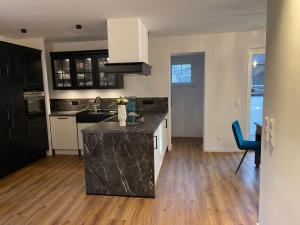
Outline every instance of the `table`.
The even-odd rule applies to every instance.
[[[256,127],[255,140],[257,141],[261,141],[262,129],[262,124],[256,123],[255,122]],[[259,167],[261,162],[261,151],[255,151],[255,161],[256,167]]]

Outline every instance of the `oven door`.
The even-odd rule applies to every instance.
[[[25,108],[25,109],[27,116],[37,116],[46,115],[45,104],[44,92],[26,92],[25,94],[24,92]]]

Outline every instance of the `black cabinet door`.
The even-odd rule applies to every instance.
[[[105,72],[105,63],[107,62],[107,58],[102,56],[98,56],[95,60],[96,68],[96,87],[103,89],[119,89],[124,87],[123,76],[123,74],[109,73]]]
[[[4,176],[9,173],[12,169],[10,165],[12,160],[13,160],[13,156],[10,150],[9,139],[9,131],[8,127],[9,117],[9,111],[6,102],[5,80],[6,72],[7,68],[4,59],[4,55],[5,51],[4,51],[3,47],[0,46],[0,141],[1,145],[0,150],[0,177]]]
[[[22,67],[23,55],[21,51],[16,49],[9,49],[7,53],[8,70],[4,80],[5,84],[6,98],[6,102],[9,112],[9,119],[8,124],[9,134],[9,138],[11,149],[17,164],[21,164],[28,150],[28,139],[26,119],[25,105],[24,98],[24,94],[23,90],[25,82],[23,75]]]
[[[48,143],[47,127],[46,120],[46,116],[27,116],[28,131],[30,152],[30,156],[33,158],[39,158],[37,157],[45,156],[48,149],[49,148]]]
[[[8,174],[14,170],[15,170],[15,162],[13,154],[11,151],[10,144],[8,140],[8,131],[6,126],[0,126],[0,141],[1,145],[0,154],[0,177],[2,177]]]
[[[52,58],[52,63],[53,83],[53,88],[56,89],[74,89],[74,78],[72,74],[73,74],[71,68],[71,61],[70,57],[66,56],[61,56],[63,57],[56,57]]]
[[[83,56],[74,56],[73,58],[74,66],[75,66],[74,70],[74,74],[76,82],[75,86],[79,89],[92,88],[94,87],[94,75],[93,60],[93,56],[87,55]]]
[[[21,74],[24,78],[24,90],[27,91],[35,90],[38,91],[43,91],[43,77],[42,70],[41,57],[41,53],[37,51],[37,52],[30,51],[26,51],[23,53],[22,62],[22,71],[20,71]]]

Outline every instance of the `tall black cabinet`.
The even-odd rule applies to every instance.
[[[35,159],[45,155],[47,148],[44,149],[40,149],[38,153],[32,149],[32,141],[29,132],[28,116],[24,99],[24,91],[39,91],[43,89],[42,80],[41,51],[16,45],[0,42],[0,145],[0,178],[34,160]],[[48,132],[45,130],[41,130],[41,132]],[[47,123],[44,119],[43,124]]]

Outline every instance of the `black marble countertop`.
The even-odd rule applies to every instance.
[[[77,113],[81,111],[52,111],[50,114],[50,116],[76,116]]]
[[[144,112],[140,114],[142,114],[144,118],[144,122],[139,124],[131,125],[130,125],[123,127],[119,126],[119,122],[110,122],[110,119],[98,123],[87,128],[82,130],[83,133],[154,133],[155,131],[161,123],[165,118],[168,112]]]

